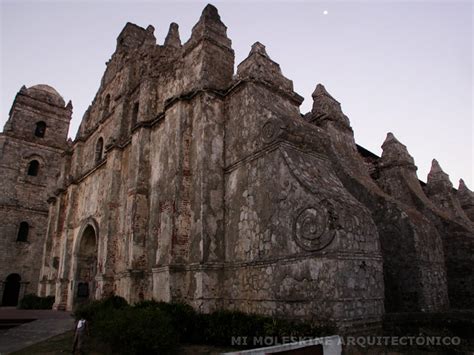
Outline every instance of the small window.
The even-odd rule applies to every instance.
[[[133,127],[137,124],[138,118],[139,108],[139,104],[138,102],[134,104],[132,114],[132,120],[131,127],[133,130]]]
[[[110,111],[110,94],[107,94],[104,100],[103,107],[104,112],[104,116],[106,116]]]
[[[39,162],[36,160],[32,160],[29,164],[27,174],[30,176],[37,176],[39,171]]]
[[[17,241],[22,242],[26,242],[28,239],[29,228],[29,224],[26,222],[21,222],[19,228],[17,237]]]
[[[46,127],[46,123],[42,121],[36,123],[35,134],[36,137],[40,137],[41,138],[45,136]]]
[[[103,156],[103,139],[101,136],[97,141],[96,145],[96,149],[95,154],[96,154],[95,159],[96,163],[100,162],[102,160]]]

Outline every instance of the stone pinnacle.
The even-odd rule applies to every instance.
[[[433,158],[431,167],[430,171],[430,175],[431,173],[435,174],[440,173],[438,172],[444,173],[444,172],[439,164],[439,163],[435,158],[434,160]]]
[[[414,159],[409,153],[405,145],[403,144],[396,138],[392,132],[388,132],[385,140],[382,145],[382,159],[387,161],[396,162],[408,164],[414,166]]]
[[[220,16],[216,7],[210,4],[207,4],[207,5],[203,10],[201,17],[201,19],[207,19],[211,20],[220,21]]]
[[[466,185],[463,179],[461,178],[459,181],[458,191],[464,193],[472,193],[472,192]]]
[[[171,23],[169,29],[168,33],[165,39],[164,45],[173,47],[178,48],[181,46],[181,42],[179,34],[179,28],[178,24],[174,23]]]
[[[442,181],[446,183],[446,185],[448,185],[452,187],[452,183],[450,182],[449,175],[444,172],[436,159],[433,159],[432,162],[431,169],[428,175],[427,183],[429,184],[438,181]]]
[[[315,96],[324,95],[328,95],[330,96],[326,89],[325,88],[323,84],[319,83],[318,83],[313,93],[312,94],[313,99]]]
[[[265,45],[259,42],[255,42],[252,46],[250,51],[249,56],[253,54],[259,54],[269,58],[268,54],[267,54]]]

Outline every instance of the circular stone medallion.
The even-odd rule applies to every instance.
[[[268,121],[263,125],[261,133],[262,139],[265,143],[269,143],[273,141],[278,135],[279,129],[277,123],[270,120],[271,121]]]
[[[322,249],[331,243],[335,235],[335,231],[331,229],[328,222],[329,220],[328,212],[325,207],[320,206],[318,207],[308,207],[302,210],[296,217],[294,227],[294,235],[296,243],[302,248],[309,251],[314,251]]]

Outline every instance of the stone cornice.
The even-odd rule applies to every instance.
[[[290,263],[307,259],[324,258],[339,260],[372,261],[382,261],[382,255],[374,255],[374,253],[366,252],[343,251],[337,250],[329,250],[328,249],[310,252],[301,252],[288,256],[284,256],[258,260],[250,261],[229,261],[221,262],[201,263],[179,264],[171,264],[155,266],[151,269],[153,273],[158,273],[169,270],[170,271],[189,271],[210,270],[239,269],[247,267],[265,267],[274,264],[282,265],[286,263]]]
[[[47,216],[49,211],[47,210],[49,209],[43,209],[29,208],[22,206],[11,204],[0,204],[0,209],[11,209],[19,211],[27,211],[30,213],[42,214]]]
[[[46,150],[52,151],[52,152],[61,154],[65,151],[66,147],[65,148],[61,148],[55,147],[48,145],[30,141],[23,139],[4,133],[3,133],[7,139],[7,137],[12,140],[13,140],[22,145],[26,145],[32,147],[41,147],[41,149]]]

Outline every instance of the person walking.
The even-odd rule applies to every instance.
[[[86,332],[89,333],[88,326],[86,319],[82,318],[81,319],[77,321],[75,329],[74,341],[73,346],[72,353],[75,354],[77,350],[81,355],[83,353],[83,349],[84,339],[86,335]]]

